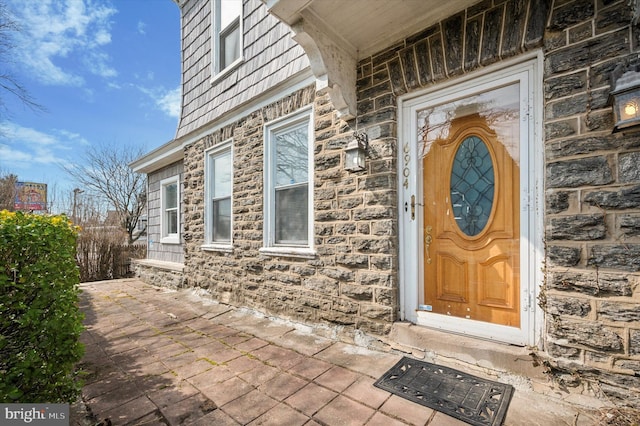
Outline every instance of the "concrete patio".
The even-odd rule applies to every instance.
[[[461,421],[376,388],[372,383],[402,357],[401,353],[376,352],[313,333],[301,326],[262,317],[251,312],[216,303],[189,290],[174,290],[151,286],[135,279],[82,284],[81,308],[85,315],[86,330],[81,337],[87,349],[81,366],[87,373],[82,394],[84,403],[76,406],[71,419],[72,425],[325,425],[465,425]],[[516,389],[505,423],[509,425],[597,425],[598,413],[568,405],[532,392]]]

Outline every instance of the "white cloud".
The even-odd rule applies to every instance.
[[[141,86],[134,86],[140,91],[149,97],[155,105],[157,109],[165,113],[167,116],[178,119],[180,117],[181,107],[181,87],[180,85],[174,89],[156,88],[151,89]]]
[[[142,35],[146,35],[146,23],[139,21],[137,25],[137,29],[138,33]]]
[[[163,112],[171,117],[178,118],[180,117],[181,103],[181,87],[179,86],[172,90],[167,91],[166,93],[156,100],[156,103]]]
[[[56,165],[66,161],[61,154],[72,150],[79,145],[89,145],[88,141],[79,134],[60,129],[53,129],[49,134],[35,129],[21,126],[15,123],[5,122],[0,124],[0,158],[10,159],[12,165],[21,168],[27,168],[36,165]]]
[[[84,83],[83,74],[89,73],[104,77],[112,77],[118,74],[110,64],[110,57],[100,49],[111,42],[111,18],[117,11],[103,1],[89,0],[42,0],[34,1],[12,0],[13,10],[16,19],[23,31],[17,35],[21,49],[16,51],[18,59],[35,78],[46,84],[80,86]],[[84,64],[82,69],[72,69],[64,63],[66,61]]]

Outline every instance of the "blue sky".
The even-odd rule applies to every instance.
[[[45,112],[33,111],[5,93],[0,94],[8,110],[0,114],[0,174],[13,173],[22,181],[47,183],[50,191],[71,191],[76,185],[60,166],[79,164],[87,148],[92,145],[127,145],[149,151],[171,140],[177,127],[180,101],[180,14],[178,6],[172,0],[3,0],[22,29],[14,41],[16,46],[12,53],[13,63],[0,65],[8,68]]]

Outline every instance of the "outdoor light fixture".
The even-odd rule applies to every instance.
[[[633,70],[628,70],[623,73],[623,69],[619,66],[612,74],[611,80],[612,80],[611,86],[613,90],[609,95],[609,105],[613,105],[613,109],[615,122],[613,132],[636,130],[640,130],[640,72]]]
[[[350,141],[345,149],[345,160],[344,169],[351,172],[357,172],[365,169],[366,154],[369,146],[368,137],[365,132],[358,134],[356,130],[354,133],[354,139]]]

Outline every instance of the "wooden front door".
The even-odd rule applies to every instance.
[[[431,142],[427,153],[423,158],[423,185],[424,207],[423,237],[424,247],[424,302],[426,311],[513,327],[520,327],[520,257],[519,167],[486,120],[476,113],[452,121],[446,136]]]

